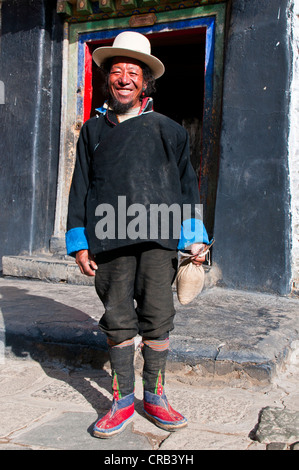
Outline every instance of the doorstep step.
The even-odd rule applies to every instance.
[[[2,263],[3,275],[22,278],[28,278],[54,282],[62,282],[81,285],[94,285],[94,278],[82,275],[79,268],[73,259],[73,258],[67,256],[63,257],[42,255],[37,255],[35,256],[4,256],[2,259]]]

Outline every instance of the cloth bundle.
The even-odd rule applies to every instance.
[[[202,290],[204,286],[205,273],[202,265],[195,265],[190,258],[194,255],[179,252],[180,258],[178,270],[176,278],[176,284],[177,296],[179,301],[182,305],[186,305],[190,303]]]

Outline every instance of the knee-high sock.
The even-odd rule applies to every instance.
[[[134,355],[135,351],[134,338],[119,344],[114,344],[110,341],[108,341],[108,348],[111,366],[112,378],[112,384],[113,398],[116,400],[120,399],[134,392],[135,385],[134,362]]]
[[[143,339],[143,343],[142,352],[144,360],[143,377],[144,390],[158,395],[162,395],[163,393],[165,381],[165,374],[166,364],[169,346],[169,339],[168,337],[164,339],[151,340]]]

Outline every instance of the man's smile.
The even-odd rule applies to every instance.
[[[116,88],[116,91],[119,93],[127,95],[126,94],[132,93],[133,90],[131,89],[120,88]]]

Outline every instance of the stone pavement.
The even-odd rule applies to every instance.
[[[196,450],[297,449],[299,439],[299,300],[295,297],[282,297],[214,288],[206,290],[188,307],[180,307],[175,299],[177,310],[175,329],[171,337],[171,351],[169,357],[166,390],[170,403],[188,418],[188,427],[175,433],[170,433],[157,428],[145,418],[142,408],[141,356],[138,347],[136,353],[136,411],[134,421],[123,433],[114,439],[102,440],[91,437],[91,429],[99,413],[103,414],[109,409],[111,401],[109,368],[107,362],[106,342],[96,326],[103,310],[92,287],[52,283],[14,278],[0,278],[0,450],[20,449],[103,450],[103,459],[122,450],[137,455],[140,451],[157,454],[179,452],[183,455]]]

